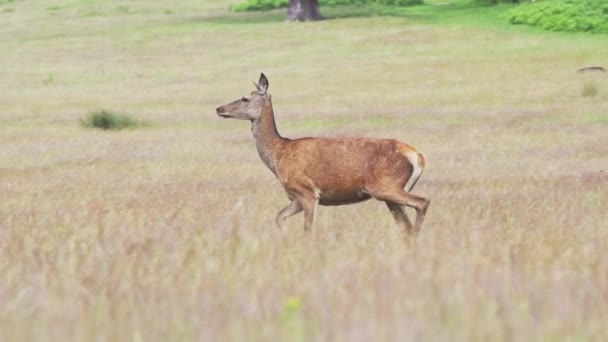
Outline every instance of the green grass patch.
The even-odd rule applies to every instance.
[[[592,97],[596,96],[599,92],[599,88],[598,88],[597,84],[589,82],[584,84],[583,87],[581,95],[584,97]]]
[[[378,5],[402,7],[408,6],[419,5],[423,3],[423,0],[319,0],[319,6],[362,5]],[[289,2],[288,0],[247,0],[234,6],[231,9],[236,12],[254,11],[263,10],[269,10],[287,7]]]
[[[421,21],[430,23],[453,24],[461,25],[466,23],[466,25],[499,26],[504,25],[504,20],[499,17],[505,11],[513,7],[512,5],[482,6],[471,1],[465,0],[446,2],[436,2],[432,3],[427,0],[424,5],[405,8],[383,6],[382,8],[378,8],[380,15],[390,15],[407,17]]]
[[[484,5],[494,5],[502,3],[518,3],[521,1],[519,0],[473,0],[472,2]]]
[[[59,11],[68,7],[67,5],[59,6],[61,5],[54,5],[46,8],[49,11]]]
[[[127,14],[131,12],[131,10],[128,6],[122,5],[118,6],[116,9],[117,14],[118,13]]]
[[[583,113],[581,118],[584,123],[596,124],[603,125],[608,125],[608,113]]]
[[[325,131],[338,128],[352,128],[356,127],[367,128],[374,128],[391,127],[406,122],[410,123],[416,120],[415,118],[389,117],[378,116],[374,117],[355,119],[348,117],[336,117],[326,118],[308,119],[286,122],[285,127],[291,128],[321,130]]]
[[[326,19],[343,18],[372,17],[385,16],[409,18],[420,22],[434,24],[460,25],[489,27],[505,29],[514,28],[502,16],[504,12],[514,7],[514,4],[500,4],[496,6],[486,6],[467,0],[458,0],[449,2],[433,0],[426,0],[415,6],[407,6],[387,5],[389,2],[364,1],[358,2],[346,1],[342,4],[332,5],[324,5],[320,1],[320,9],[322,14]],[[217,23],[227,23],[280,22],[285,20],[285,13],[281,10],[276,10],[276,7],[268,7],[254,14],[223,16],[210,19],[206,21]],[[247,10],[239,10],[236,5],[231,7],[232,11],[240,12],[245,11],[255,11],[255,9]]]
[[[408,125],[432,122],[438,125],[455,127],[470,124],[472,119],[465,117],[452,115],[430,118],[426,115],[410,115],[406,116],[392,115],[386,116],[377,116],[355,119],[351,117],[338,117],[309,119],[286,121],[283,126],[288,130],[301,129],[305,129],[330,133],[332,129],[376,129],[400,127],[407,127]]]
[[[88,114],[85,118],[80,120],[81,127],[107,130],[112,130],[135,129],[135,128],[149,126],[149,123],[135,119],[128,115],[124,114],[120,114],[107,110],[100,110]]]

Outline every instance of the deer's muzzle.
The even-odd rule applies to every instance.
[[[224,107],[222,106],[223,107],[218,107],[216,110],[216,114],[221,117],[226,118],[230,118],[229,114],[225,111]]]

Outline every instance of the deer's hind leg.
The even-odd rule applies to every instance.
[[[399,187],[384,188],[382,187],[370,187],[368,190],[371,196],[378,200],[387,202],[402,206],[408,206],[414,208],[416,211],[416,218],[412,233],[417,234],[420,230],[426,214],[427,209],[430,204],[430,200],[420,196],[415,195],[406,191]],[[396,215],[391,208],[394,217],[401,219],[399,212]]]
[[[390,202],[385,202],[391,213],[397,225],[401,228],[407,233],[413,233],[413,226],[406,213],[403,206],[396,203]]]
[[[292,200],[289,205],[284,208],[277,214],[276,219],[276,224],[279,230],[282,234],[282,224],[284,220],[291,216],[292,216],[302,211],[303,209],[302,205],[296,200],[298,199],[292,199]]]

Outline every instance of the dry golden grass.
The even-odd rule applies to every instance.
[[[277,15],[236,15],[226,12],[230,1],[118,2],[56,0],[43,3],[22,1],[0,6],[0,216],[0,341],[135,341],[172,340],[393,341],[410,340],[491,341],[604,340],[608,339],[608,77],[573,73],[577,67],[605,63],[608,37],[527,33],[513,30],[419,23],[403,18],[356,18],[295,25],[275,20]],[[269,76],[279,128],[284,135],[360,135],[398,138],[422,149],[430,162],[415,191],[433,200],[417,247],[406,247],[384,204],[372,201],[356,206],[321,208],[314,234],[303,235],[300,216],[289,219],[284,240],[273,225],[275,213],[287,203],[281,187],[258,159],[247,123],[217,119],[214,108],[248,93],[261,70]],[[154,123],[150,128],[122,132],[98,132],[81,128],[77,120],[99,107],[117,110]],[[596,96],[581,96],[584,85],[594,83]]]

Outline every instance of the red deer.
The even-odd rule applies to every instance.
[[[266,165],[280,181],[291,203],[279,212],[276,218],[276,224],[280,230],[285,219],[304,210],[305,219],[304,230],[309,231],[314,225],[317,205],[333,206],[360,202],[373,198],[386,203],[397,224],[410,234],[417,235],[424,220],[430,200],[410,193],[425,167],[425,156],[414,147],[394,139],[379,139],[362,137],[342,138],[333,138],[311,137],[296,139],[283,138],[277,131],[270,94],[268,94],[269,83],[267,77],[262,73],[254,91],[247,96],[217,108],[216,113],[221,117],[251,121],[251,127],[259,156]],[[404,210],[404,205],[416,209],[416,220],[413,226]]]

